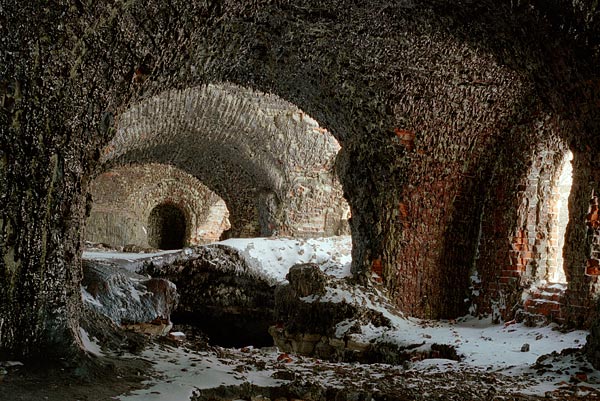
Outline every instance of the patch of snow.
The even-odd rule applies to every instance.
[[[168,263],[173,260],[182,255],[187,255],[192,252],[188,247],[183,250],[171,250],[152,253],[136,253],[114,252],[92,251],[84,251],[82,257],[84,260],[93,260],[99,263],[104,263],[120,267],[131,272],[139,272],[143,267],[145,262],[152,261],[163,262]]]
[[[336,326],[336,328],[335,337],[340,338],[342,338],[355,323],[355,321],[348,319],[345,320],[341,322],[339,322]]]
[[[237,249],[245,260],[252,271],[260,277],[275,283],[285,282],[285,276],[293,265],[301,263],[317,263],[326,274],[339,278],[351,276],[351,236],[339,236],[335,237],[304,239],[274,238],[256,238],[230,239],[216,243]],[[172,250],[153,253],[136,253],[89,251],[83,252],[83,259],[109,263],[133,272],[141,271],[145,263],[151,261],[156,265],[171,263],[179,258],[193,257],[193,249],[185,248],[181,250]],[[214,264],[220,264],[217,259]]]
[[[153,253],[139,253],[117,252],[88,251],[84,251],[82,257],[89,260],[120,260],[128,262],[133,262],[140,259],[147,259],[155,257],[160,256],[181,252],[181,250],[169,250]]]
[[[491,317],[483,319],[468,317],[450,321],[432,321],[406,317],[393,310],[393,306],[386,303],[382,294],[373,289],[374,294],[365,293],[358,287],[347,286],[342,288],[327,288],[326,294],[320,297],[310,296],[302,299],[311,302],[344,302],[369,308],[380,312],[391,321],[391,327],[376,327],[371,324],[361,325],[361,333],[351,335],[358,341],[364,343],[382,341],[393,343],[401,347],[425,342],[424,346],[429,347],[434,343],[452,345],[463,358],[460,363],[461,367],[472,367],[489,370],[501,370],[516,366],[531,366],[541,356],[555,351],[559,352],[568,348],[582,348],[589,332],[584,330],[576,330],[565,333],[558,332],[556,324],[540,327],[528,327],[521,323],[501,324],[494,324]],[[337,335],[357,322],[352,320],[346,320],[339,323],[335,330]],[[521,347],[526,343],[530,345],[529,352],[522,352]]]
[[[547,288],[552,289],[563,291],[566,291],[567,287],[567,284],[565,283],[553,283],[555,284],[548,285]]]
[[[102,303],[98,300],[91,294],[90,294],[84,286],[81,286],[81,290],[82,298],[83,301],[91,304],[101,308],[103,307]]]
[[[282,354],[275,348],[262,348],[224,349],[216,347],[209,351],[198,352],[184,348],[155,347],[142,353],[144,358],[155,363],[157,377],[146,382],[148,387],[120,397],[120,401],[178,401],[189,400],[196,389],[214,388],[223,385],[238,385],[246,383],[264,387],[285,384],[286,380],[273,378],[275,372],[286,372],[285,377],[301,377],[309,382],[317,383],[327,387],[348,388],[349,382],[358,388],[381,388],[388,389],[398,385],[407,388],[431,388],[437,395],[441,390],[478,386],[488,387],[487,382],[507,393],[544,396],[561,389],[583,364],[575,358],[558,356],[552,362],[552,372],[540,373],[531,368],[528,360],[512,366],[506,362],[500,369],[494,369],[493,357],[487,358],[491,365],[483,363],[483,359],[476,365],[464,360],[459,362],[445,359],[428,359],[410,363],[404,366],[396,365],[329,362],[290,354],[284,363],[280,362]],[[500,328],[490,329],[490,321],[465,322],[457,324],[406,319],[406,329],[432,332],[432,343],[459,337],[463,340],[471,340],[479,345],[478,353],[494,348],[494,338],[485,337],[487,333],[502,332]],[[587,373],[587,380],[576,393],[583,396],[590,391],[600,390],[600,372]],[[515,345],[532,333],[520,326],[514,327],[517,339]],[[549,349],[554,341],[562,337],[561,333],[555,333],[556,337],[540,338],[539,343],[549,343],[542,348]],[[424,350],[429,348],[427,344],[420,347]]]
[[[266,275],[273,278],[279,282],[284,282],[286,274],[293,265],[301,263],[317,263],[326,274],[339,278],[351,276],[350,270],[351,262],[351,236],[346,236],[305,239],[271,238],[257,238],[229,239],[218,243],[238,249],[247,260],[252,260],[257,267]]]
[[[143,383],[149,387],[135,391],[130,394],[119,397],[121,401],[181,401],[191,399],[194,390],[212,388],[224,385],[238,385],[244,383],[248,383],[264,387],[281,385],[283,381],[271,378],[274,370],[238,369],[234,361],[218,357],[215,353],[194,351],[182,348],[164,347],[155,346],[143,352],[142,357],[154,362],[154,368],[159,376]]]
[[[543,362],[548,362],[546,370],[537,372],[529,366],[517,366],[498,371],[504,374],[526,376],[535,376],[535,380],[532,380],[529,385],[522,389],[521,393],[527,395],[542,395],[567,386],[571,383],[574,376],[585,371],[586,380],[576,385],[582,387],[577,394],[582,394],[587,391],[585,388],[597,391],[600,389],[600,371],[594,369],[588,362],[579,360],[573,355],[565,356],[550,356]]]
[[[103,352],[102,352],[100,347],[95,338],[92,341],[89,337],[88,333],[81,327],[79,328],[80,334],[80,338],[84,347],[84,349],[90,353],[95,355],[98,356],[104,356]]]
[[[446,359],[432,358],[430,359],[426,359],[412,363],[411,367],[409,371],[414,371],[418,372],[423,371],[436,371],[441,372],[454,371],[458,371],[462,368],[459,362]]]

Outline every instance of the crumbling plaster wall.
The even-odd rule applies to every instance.
[[[91,184],[89,189],[93,202],[90,214],[86,222],[85,239],[92,242],[100,242],[115,246],[122,246],[132,244],[144,247],[150,247],[148,240],[149,228],[149,216],[154,208],[165,203],[172,204],[181,209],[186,217],[186,244],[195,245],[219,240],[221,233],[229,228],[228,212],[223,200],[195,178],[172,166],[156,164],[146,164],[120,167],[99,175]]]
[[[296,107],[276,96],[260,93],[230,84],[213,84],[179,91],[167,91],[133,106],[117,117],[117,135],[105,149],[101,160],[108,165],[117,165],[121,163],[158,161],[175,165],[200,179],[222,196],[230,207],[232,228],[227,236],[287,235],[297,237],[336,235],[343,227],[343,216],[348,207],[334,172],[334,162],[340,147],[335,138],[315,121]]]
[[[515,229],[518,179],[509,175],[507,167],[523,165],[550,119],[553,133],[563,138],[574,153],[574,180],[564,261],[574,268],[569,286],[584,291],[589,287],[584,269],[592,249],[593,233],[586,224],[591,193],[599,189],[600,171],[594,157],[600,148],[599,87],[600,32],[597,1],[499,1],[457,2],[448,0],[356,2],[347,0],[282,2],[273,0],[208,2],[137,0],[125,2],[27,3],[7,2],[0,10],[0,67],[1,71],[0,200],[0,356],[5,357],[76,348],[78,333],[81,236],[87,187],[99,164],[102,149],[114,138],[122,113],[157,96],[226,81],[258,92],[271,93],[297,106],[329,130],[342,145],[337,169],[352,212],[353,272],[364,281],[372,269],[380,272],[402,308],[417,316],[452,316],[467,310],[463,298],[468,295],[468,273],[476,260],[480,272],[499,269],[508,258]],[[235,163],[214,144],[207,144],[212,166],[231,165],[224,173],[241,177],[227,191],[205,183],[224,198],[233,214],[238,207],[225,194],[254,194],[258,175],[276,188],[278,174],[248,174],[249,164]],[[195,153],[167,160],[167,152],[156,148],[152,160],[183,168]],[[479,236],[487,246],[476,251]],[[527,169],[517,168],[514,177],[520,177]],[[446,199],[440,187],[454,194]],[[580,297],[572,291],[573,306]]]

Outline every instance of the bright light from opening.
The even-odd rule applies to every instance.
[[[548,272],[548,281],[555,283],[566,283],[566,278],[563,265],[564,264],[562,252],[565,241],[565,237],[566,227],[569,221],[568,200],[572,184],[572,163],[573,155],[571,151],[567,151],[561,169],[561,174],[557,183],[557,189],[559,193],[559,199],[556,207],[557,219],[557,251],[556,264],[554,268]]]

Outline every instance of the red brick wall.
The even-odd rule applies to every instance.
[[[481,234],[475,271],[479,282],[473,284],[472,310],[479,314],[493,313],[495,319],[512,319],[517,311],[523,308],[523,297],[531,286],[548,278],[548,270],[560,249],[556,249],[557,238],[553,235],[555,223],[556,188],[566,148],[564,142],[557,136],[559,120],[541,116],[539,123],[525,124],[514,130],[515,138],[525,138],[520,141],[506,143],[499,150],[493,176],[486,188],[488,192],[484,205],[481,223]]]

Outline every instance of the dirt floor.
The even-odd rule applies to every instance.
[[[107,357],[102,359],[101,364],[95,364],[94,373],[86,372],[87,379],[80,378],[81,372],[63,369],[59,367],[40,366],[26,369],[22,366],[5,368],[6,374],[0,376],[0,401],[98,401],[113,400],[118,396],[143,387],[141,382],[147,379],[152,372],[151,363],[141,358],[121,358]]]

